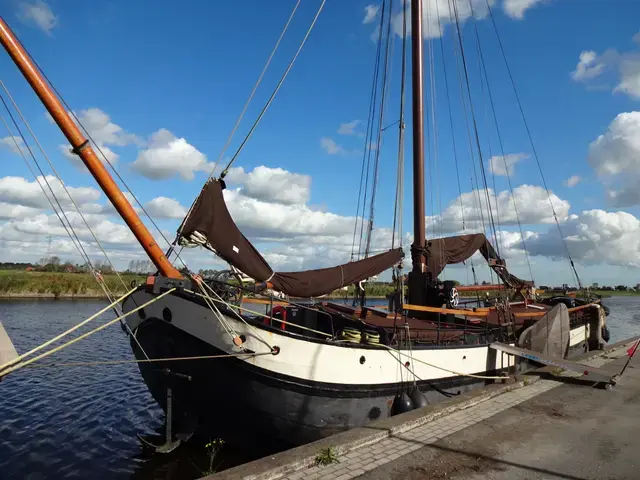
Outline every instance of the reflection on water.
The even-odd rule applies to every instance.
[[[60,367],[23,370],[9,376],[0,383],[0,470],[2,479],[15,478],[44,479],[73,478],[156,479],[190,479],[200,477],[208,465],[204,445],[208,439],[194,439],[170,455],[151,458],[142,454],[136,433],[148,433],[162,426],[163,415],[149,394],[135,364],[82,367]],[[88,317],[105,305],[99,301],[77,301],[0,301],[0,318],[19,352],[24,352]],[[59,362],[132,359],[127,338],[118,325],[114,325],[52,356],[49,360]],[[613,297],[604,301],[612,309],[608,320],[612,343],[640,333],[640,297]],[[221,454],[220,470],[250,459],[248,452],[231,451],[226,445]],[[94,327],[114,317],[110,313],[96,322]]]

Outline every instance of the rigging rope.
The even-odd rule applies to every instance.
[[[300,53],[315,25],[319,16],[327,0],[322,0],[321,4],[297,51],[291,60],[273,92],[244,139],[222,172],[219,178],[224,178],[228,172],[229,169],[236,159],[253,133],[283,84],[288,74]]]
[[[2,80],[0,80],[0,84],[13,104],[13,106],[30,133],[43,156],[52,170],[56,178],[59,182],[74,208],[82,220],[85,226],[93,238],[109,264],[124,287],[127,288],[126,284],[111,261],[107,253],[75,201],[69,191],[67,187],[56,169],[24,116]],[[34,156],[34,162],[38,163]],[[24,136],[22,140],[26,143]],[[52,195],[55,195],[52,190]],[[79,237],[77,242],[80,242]],[[42,172],[38,165],[39,170]]]
[[[380,111],[379,115],[376,142],[372,180],[372,186],[369,217],[366,239],[365,258],[369,257],[373,229],[375,202],[379,177],[379,162],[382,144],[384,115],[386,106],[388,89],[390,84],[387,81],[390,74],[390,65],[391,57],[389,54],[391,47],[393,37],[391,33],[391,14],[393,7],[393,0],[389,0],[389,12],[387,24],[386,40],[384,60],[384,67],[381,88]]]
[[[570,253],[568,246],[562,231],[546,180],[544,176],[539,158],[524,111],[507,58],[505,50],[492,11],[489,0],[485,0],[487,5],[488,11],[499,46],[517,102],[519,109],[538,169],[543,183],[560,237],[566,252],[572,270],[578,284],[579,289],[583,289],[583,287],[573,260]]]
[[[356,213],[352,251],[352,259],[355,247],[355,239],[358,221],[360,217],[360,233],[357,258],[362,259],[362,253],[364,234],[365,211],[366,207],[368,191],[369,174],[371,159],[371,145],[373,141],[373,134],[375,117],[377,105],[378,82],[380,71],[380,63],[382,50],[383,32],[384,23],[387,13],[387,2],[383,1],[381,10],[380,21],[378,28],[379,33],[377,44],[371,93],[370,95],[369,112],[364,143],[359,192],[358,195],[358,204]],[[360,214],[360,209],[361,199],[362,197],[362,214]]]
[[[500,246],[498,241],[493,213],[489,196],[488,188],[484,163],[475,114],[472,100],[471,89],[462,36],[462,31],[460,25],[457,3],[453,1],[454,18],[455,18],[457,36],[460,49],[460,54],[469,102],[472,122],[474,131],[475,141],[478,153],[480,169],[482,174],[482,179],[488,206],[490,222],[496,244],[495,247],[499,256],[500,254]]]
[[[70,346],[87,337],[94,334],[123,319],[157,301],[176,290],[176,288],[172,288],[128,312],[117,317],[92,330],[81,335],[67,342],[22,363],[8,367],[0,371],[0,379],[10,373],[22,368],[50,355]]]
[[[209,175],[208,179],[211,179],[214,175],[218,165],[221,161],[229,146],[247,110],[265,74],[272,60],[275,55],[284,36],[300,4],[300,0],[297,1],[279,37],[267,60],[259,77],[250,94],[232,130],[229,135],[225,144]]]
[[[492,94],[482,48],[480,42],[477,24],[474,22],[475,31],[478,47],[480,63],[485,80],[495,127],[502,157],[504,163],[505,173],[507,177],[509,189],[512,199],[517,222],[523,248],[531,280],[534,281],[534,278],[528,251],[526,247],[526,243],[512,183],[511,177],[511,173],[508,167],[503,143],[496,112],[495,105]],[[470,0],[472,16],[474,15],[472,3]],[[497,191],[495,191],[496,201],[496,205],[498,197]]]
[[[407,9],[403,7],[403,27],[402,32],[403,36],[402,45],[401,77],[400,98],[400,107],[398,137],[398,156],[397,177],[396,196],[394,206],[394,216],[392,232],[392,248],[395,248],[396,222],[398,227],[397,233],[400,247],[403,245],[403,229],[402,225],[403,215],[404,191],[404,139],[405,127],[404,118],[405,98],[406,76],[406,56],[407,34]],[[401,291],[403,293],[403,275],[400,273]]]

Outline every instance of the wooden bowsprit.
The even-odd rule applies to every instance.
[[[489,345],[492,349],[523,358],[545,365],[556,367],[581,374],[581,376],[577,378],[602,385],[605,389],[610,390],[618,381],[620,374],[615,374],[603,369],[589,366],[561,358],[544,354],[530,350],[497,342]]]

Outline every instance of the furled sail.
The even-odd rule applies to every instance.
[[[291,296],[304,297],[322,296],[347,285],[353,284],[380,273],[398,263],[403,257],[402,249],[398,248],[361,260],[333,267],[299,272],[274,272],[266,261],[251,243],[240,231],[230,215],[223,197],[224,181],[213,179],[207,182],[179,231],[181,245],[201,245],[211,250],[234,267],[258,282],[268,282],[276,290]]]
[[[510,286],[514,287],[526,285],[533,285],[533,282],[520,279],[507,271],[505,263],[499,256],[484,234],[478,233],[434,239],[429,241],[430,244],[427,259],[427,270],[434,278],[438,276],[448,264],[454,264],[463,262],[470,258],[476,251],[480,252],[504,283]]]

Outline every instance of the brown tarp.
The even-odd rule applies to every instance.
[[[272,284],[274,289],[291,296],[304,297],[321,296],[347,285],[369,278],[390,268],[402,259],[403,253],[400,248],[361,260],[333,267],[299,272],[273,272],[266,261],[246,237],[242,234],[233,220],[226,206],[223,196],[223,184],[218,180],[210,180],[205,186],[184,223],[180,235],[189,242],[193,241],[191,237],[197,232],[207,240],[204,246],[211,249],[220,257],[257,282],[267,281]]]
[[[427,271],[435,278],[439,275],[448,264],[454,264],[463,262],[470,258],[478,249],[482,255],[506,284],[511,286],[524,285],[533,285],[533,282],[523,280],[516,277],[508,272],[497,253],[484,234],[480,233],[448,237],[430,240],[429,254],[427,260]]]

